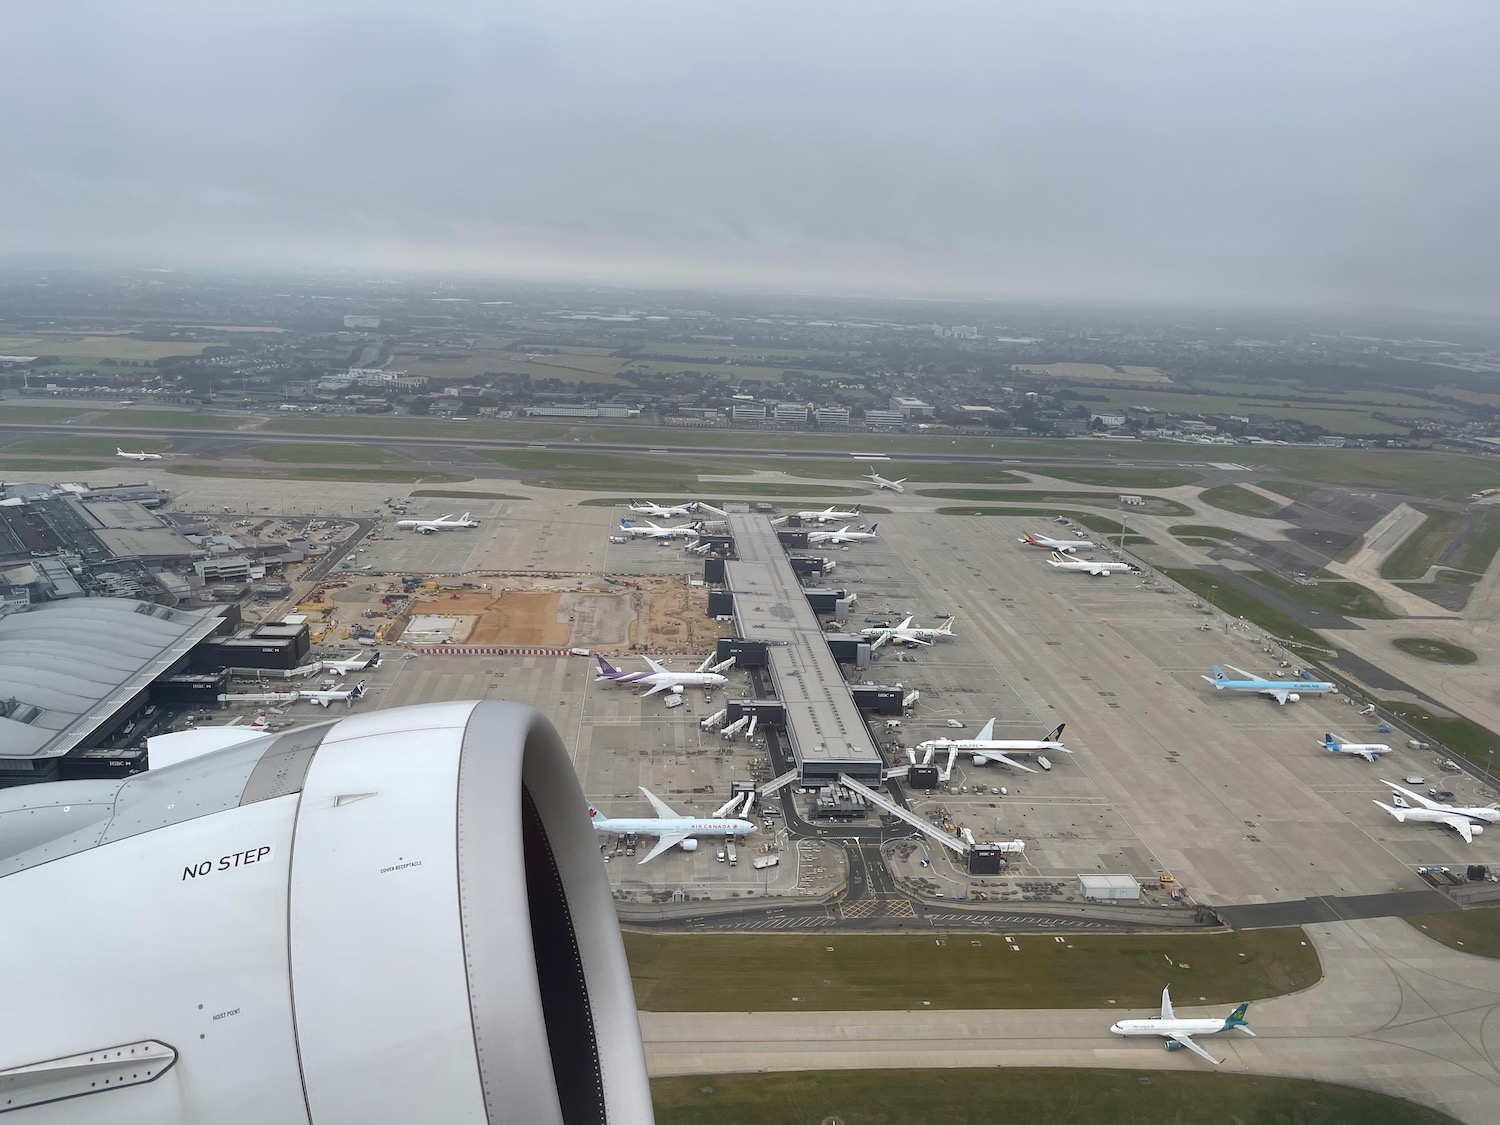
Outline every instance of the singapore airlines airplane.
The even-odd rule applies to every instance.
[[[1344,754],[1359,755],[1372,762],[1378,762],[1380,755],[1391,751],[1391,746],[1384,744],[1361,744],[1349,742],[1331,732],[1325,734],[1320,746],[1330,752]]]
[[[456,519],[449,514],[430,520],[402,520],[397,523],[398,528],[413,530],[425,535],[443,531],[467,529],[479,526],[479,521],[472,519],[470,513],[466,512]]]
[[[995,719],[991,718],[974,739],[960,739],[940,738],[922,742],[915,748],[919,751],[947,752],[951,750],[972,754],[972,763],[977,766],[983,766],[993,762],[1003,764],[1023,772],[1034,773],[1033,769],[1016,761],[1012,755],[1035,756],[1044,770],[1050,770],[1050,763],[1041,755],[1048,751],[1072,752],[1060,740],[1066,724],[1061,724],[1041,740],[995,739],[993,735]]]
[[[648,656],[641,656],[650,668],[649,672],[628,672],[617,668],[601,655],[595,657],[599,667],[594,682],[609,681],[618,683],[647,685],[650,689],[641,695],[649,696],[665,690],[681,695],[685,687],[711,687],[725,684],[728,680],[723,674],[705,670],[714,657],[710,656],[695,672],[674,672]]]
[[[1392,789],[1392,805],[1388,806],[1378,801],[1373,802],[1390,813],[1400,822],[1433,823],[1452,828],[1468,843],[1472,843],[1474,836],[1482,834],[1486,823],[1500,822],[1500,809],[1493,806],[1475,807],[1459,807],[1435,801],[1389,782],[1382,782]],[[1407,799],[1417,802],[1418,807],[1413,807]]]
[[[1170,1051],[1185,1048],[1216,1065],[1221,1065],[1221,1060],[1215,1058],[1193,1041],[1192,1035],[1208,1035],[1236,1029],[1255,1036],[1245,1021],[1249,1003],[1242,1003],[1223,1019],[1179,1019],[1175,1017],[1170,999],[1169,986],[1163,989],[1160,1016],[1146,1019],[1122,1020],[1111,1026],[1110,1032],[1124,1037],[1159,1036],[1167,1039],[1163,1046]]]
[[[859,518],[861,513],[861,505],[857,504],[850,510],[840,510],[833,506],[821,511],[806,510],[797,512],[797,516],[804,522],[815,522],[819,523],[845,521]]]
[[[899,494],[904,492],[904,485],[908,477],[897,481],[888,480],[873,471],[865,477],[882,490],[890,490]]]
[[[656,836],[658,841],[638,863],[643,865],[676,845],[686,852],[696,851],[699,837],[743,837],[754,831],[754,825],[747,820],[721,817],[699,818],[683,816],[642,786],[641,791],[652,805],[658,815],[645,818],[607,818],[591,802],[587,805],[592,825],[598,831],[621,834],[628,833]]]
[[[1301,694],[1324,694],[1337,692],[1337,685],[1330,682],[1294,680],[1270,680],[1258,678],[1242,669],[1230,666],[1230,670],[1246,678],[1239,680],[1230,680],[1216,663],[1212,668],[1213,675],[1200,677],[1212,684],[1216,690],[1228,690],[1263,694],[1275,699],[1281,705],[1299,701]]]
[[[1025,532],[1018,542],[1035,547],[1071,553],[1079,549],[1094,549],[1096,545],[1092,540],[1082,539],[1057,539],[1042,535],[1035,535]]]
[[[899,645],[904,644],[932,645],[937,639],[954,636],[952,629],[955,618],[949,615],[939,627],[923,627],[913,626],[914,615],[908,617],[894,627],[872,627],[861,630],[861,635],[873,639],[872,650],[888,642],[892,642]]]
[[[663,518],[686,517],[692,514],[697,507],[696,501],[687,505],[667,506],[658,505],[648,500],[642,503],[632,498],[629,501],[629,509],[634,514]]]
[[[835,545],[853,543],[878,538],[877,529],[879,524],[872,524],[868,532],[852,531],[847,523],[843,528],[837,531],[813,531],[808,533],[808,545],[821,544],[831,544]]]
[[[1130,563],[1119,561],[1102,561],[1068,558],[1060,551],[1054,551],[1048,560],[1051,566],[1059,569],[1084,572],[1097,577],[1108,577],[1117,572],[1130,572],[1134,569]]]
[[[118,447],[115,454],[119,457],[139,461],[157,460],[164,459],[162,455],[142,451],[140,452],[128,452]]]

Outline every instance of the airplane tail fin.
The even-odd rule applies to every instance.
[[[590,801],[585,800],[591,822],[597,820],[607,820],[608,818]]]
[[[466,511],[460,516],[460,522],[466,522],[470,521],[471,517],[470,512]]]
[[[1248,1032],[1247,1017],[1249,1003],[1245,1002],[1237,1006],[1226,1019],[1224,1025],[1224,1030],[1229,1030],[1238,1027]]]
[[[349,698],[351,702],[362,697],[366,689],[366,681],[361,679],[351,692]]]
[[[1412,807],[1401,793],[1393,791],[1391,797],[1393,805],[1400,809],[1408,809]]]
[[[600,679],[613,677],[619,675],[620,670],[615,667],[602,655],[596,655],[596,659],[599,667],[599,671],[596,677]]]
[[[622,529],[630,529],[632,525],[628,519],[621,517],[619,525]]]
[[[870,528],[869,534],[873,535],[876,534],[878,528],[878,524],[872,524]]]
[[[382,654],[377,651],[366,666],[368,668],[372,669],[380,665],[382,658]]]
[[[1331,732],[1327,732],[1323,737],[1322,744],[1326,750],[1335,751],[1339,748],[1340,744]]]
[[[861,504],[856,504],[852,510],[856,516],[860,514],[861,508]]]
[[[1060,741],[1066,724],[1061,722],[1056,728],[1047,735],[1044,741],[1055,742]]]
[[[1400,806],[1395,806],[1387,805],[1377,800],[1372,802],[1393,815],[1398,822],[1404,822],[1408,809],[1404,804]]]
[[[1223,681],[1227,678],[1224,672],[1220,666],[1215,663],[1212,667],[1213,679],[1217,681]]]

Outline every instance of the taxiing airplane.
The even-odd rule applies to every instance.
[[[1349,742],[1331,732],[1325,734],[1320,744],[1326,750],[1334,753],[1358,755],[1372,762],[1378,762],[1380,755],[1391,751],[1391,746],[1384,744],[1361,744]]]
[[[850,510],[840,510],[833,506],[821,511],[800,511],[795,514],[805,522],[815,522],[819,523],[845,521],[859,518],[861,513],[861,505],[857,504]]]
[[[1388,781],[1382,781],[1392,789],[1392,805],[1388,806],[1378,801],[1373,802],[1392,814],[1399,822],[1434,823],[1455,829],[1466,842],[1472,842],[1472,837],[1483,833],[1485,824],[1500,822],[1500,809],[1494,806],[1462,807],[1436,801]],[[1414,807],[1409,801],[1415,801],[1418,807]]]
[[[1129,562],[1069,558],[1059,550],[1053,552],[1048,561],[1051,566],[1063,570],[1084,572],[1097,577],[1106,577],[1119,572],[1131,572],[1135,569]]]
[[[1110,1027],[1110,1032],[1124,1037],[1159,1036],[1165,1039],[1164,1047],[1171,1051],[1185,1048],[1216,1065],[1221,1065],[1221,1060],[1215,1058],[1194,1042],[1192,1036],[1216,1034],[1235,1029],[1254,1036],[1246,1021],[1248,1003],[1239,1004],[1225,1019],[1180,1019],[1175,1017],[1167,986],[1163,990],[1160,1016],[1146,1019],[1121,1020]]]
[[[700,818],[683,816],[642,786],[641,791],[652,805],[658,815],[644,818],[611,818],[604,816],[591,801],[587,805],[591,822],[597,831],[620,834],[629,833],[657,836],[657,842],[638,863],[643,865],[676,845],[686,852],[696,851],[699,836],[734,838],[743,837],[754,831],[754,825],[747,820],[724,817]]]
[[[998,762],[1024,772],[1035,773],[1033,769],[1015,760],[1014,756],[1036,756],[1039,764],[1046,770],[1050,770],[1050,763],[1041,755],[1049,751],[1072,752],[1060,740],[1066,724],[1061,724],[1044,738],[1039,740],[995,739],[993,735],[996,720],[992,717],[975,737],[959,739],[939,738],[922,742],[916,747],[917,751],[943,753],[951,750],[972,754],[971,761],[976,767]]]
[[[119,457],[136,461],[158,460],[163,459],[162,455],[143,451],[139,452],[129,452],[117,447],[116,454]]]
[[[931,645],[939,638],[954,636],[952,629],[955,618],[949,615],[939,627],[921,627],[913,626],[914,616],[909,616],[897,625],[892,627],[873,627],[862,629],[860,635],[872,638],[872,649],[877,648],[885,643]]]
[[[1058,539],[1042,535],[1035,535],[1025,532],[1018,542],[1035,547],[1071,553],[1079,549],[1091,549],[1097,547],[1093,541],[1085,539]]]
[[[878,538],[877,530],[878,524],[872,524],[869,531],[865,532],[849,530],[851,525],[847,524],[838,531],[812,531],[808,533],[808,545],[819,544],[842,544],[853,543]]]
[[[621,518],[619,525],[621,531],[633,537],[646,537],[667,540],[679,538],[696,538],[699,534],[698,525],[682,525],[671,527],[662,527],[648,520],[645,527],[633,524],[627,519]]]
[[[472,519],[469,512],[465,512],[455,520],[450,514],[430,520],[402,520],[397,523],[398,528],[414,530],[423,535],[444,531],[467,529],[479,526],[479,521]]]
[[[882,490],[890,490],[899,494],[904,492],[904,485],[908,477],[897,481],[888,480],[873,471],[865,477]]]
[[[629,684],[640,684],[648,686],[649,690],[642,693],[643,698],[665,690],[680,695],[686,687],[712,687],[727,683],[727,678],[722,674],[705,670],[712,656],[694,672],[673,672],[657,661],[648,656],[641,656],[651,670],[630,672],[615,668],[603,655],[596,656],[599,667],[594,682],[607,681]]]
[[[376,652],[367,656],[344,659],[326,660],[321,661],[321,670],[332,672],[341,677],[351,671],[372,669],[378,666],[381,660],[381,652]]]
[[[1269,680],[1256,677],[1242,669],[1230,666],[1230,670],[1245,678],[1240,680],[1230,680],[1218,665],[1212,665],[1213,675],[1200,677],[1212,684],[1216,690],[1228,690],[1263,694],[1275,699],[1281,705],[1291,702],[1299,702],[1302,693],[1323,694],[1337,692],[1337,685],[1330,682],[1297,680]]]
[[[362,679],[350,689],[303,691],[298,692],[298,699],[309,701],[325,708],[335,701],[344,701],[348,707],[352,707],[355,701],[363,696],[366,686],[366,681]]]
[[[632,513],[660,518],[688,517],[696,510],[698,504],[694,502],[685,505],[667,506],[658,505],[650,501],[638,502],[633,497],[629,501],[629,508]]]

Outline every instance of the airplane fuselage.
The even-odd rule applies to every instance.
[[[1118,1021],[1109,1028],[1112,1033],[1125,1037],[1162,1037],[1177,1034],[1196,1036],[1216,1034],[1225,1030],[1224,1019],[1172,1019],[1148,1018],[1144,1019]]]
[[[596,830],[613,833],[631,833],[658,837],[668,835],[741,837],[754,832],[754,825],[747,821],[735,818],[611,818],[597,817],[591,820]]]

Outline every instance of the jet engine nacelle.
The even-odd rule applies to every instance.
[[[1288,702],[1295,703],[1300,702],[1301,696],[1297,693],[1289,693],[1287,697]]]
[[[691,853],[697,850],[699,846],[699,840],[691,837],[681,842],[680,847],[682,851]]]
[[[1109,578],[1113,575],[1114,571],[1110,570],[1103,570],[1098,573],[1099,577]]]
[[[676,684],[671,686],[669,690],[671,693],[679,696],[683,694],[684,688],[682,684]]]
[[[1174,1040],[1166,1040],[1163,1045],[1166,1050],[1171,1051],[1177,1051],[1182,1049],[1182,1044]]]
[[[1473,835],[1481,835],[1484,831],[1484,825],[1476,823],[1470,826],[1470,830]]]
[[[991,760],[982,754],[974,754],[972,757],[972,763],[976,766],[985,766]]]

